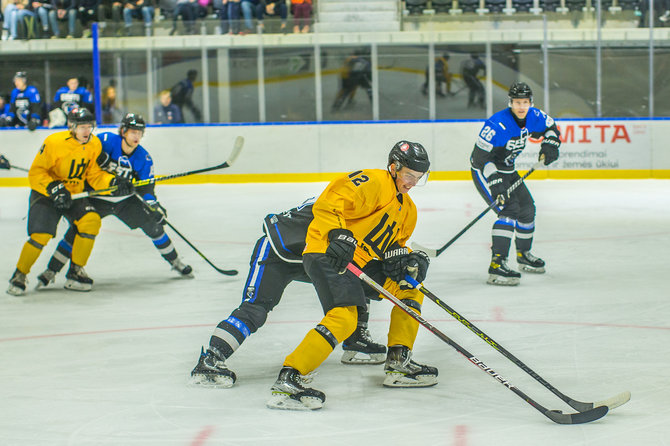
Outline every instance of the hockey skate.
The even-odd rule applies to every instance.
[[[27,282],[27,278],[26,274],[21,273],[17,268],[9,281],[10,285],[8,289],[7,288],[7,293],[14,296],[21,296],[25,294],[26,286]]]
[[[38,280],[35,289],[38,290],[47,286],[55,281],[56,272],[50,269],[47,269],[37,277]]]
[[[380,364],[384,362],[386,357],[386,348],[384,345],[375,343],[372,339],[368,330],[364,327],[358,326],[352,335],[342,343],[343,354],[340,361],[345,364]]]
[[[66,275],[66,282],[64,288],[70,290],[86,292],[90,291],[92,288],[93,280],[89,277],[81,266],[71,263],[68,271]]]
[[[499,255],[494,255],[491,261],[489,269],[489,277],[487,281],[487,284],[509,286],[515,286],[519,284],[521,275],[518,272],[511,269],[507,266],[507,259]]]
[[[203,347],[197,364],[191,373],[190,383],[196,385],[213,388],[228,388],[232,387],[236,380],[236,376],[234,372],[228,369],[225,364],[225,360],[221,359],[222,358],[209,348],[206,352]]]
[[[278,377],[271,389],[271,397],[267,404],[267,408],[289,410],[316,410],[322,408],[325,401],[325,394],[318,390],[312,388],[304,387],[305,380],[296,369],[289,367],[283,367],[280,372]]]
[[[528,272],[540,274],[545,273],[545,262],[541,259],[531,254],[530,251],[517,251],[517,263],[520,270]]]
[[[404,346],[393,346],[389,348],[384,368],[386,375],[383,385],[386,387],[429,387],[437,384],[437,378],[438,372],[437,368],[417,363],[411,359],[412,353],[408,347]]]
[[[181,259],[177,257],[177,258],[170,262],[173,270],[177,271],[180,275],[184,277],[193,278],[192,269],[191,265],[186,265],[182,263]]]

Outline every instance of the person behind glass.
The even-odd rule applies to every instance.
[[[354,96],[356,91],[359,86],[364,88],[371,103],[372,101],[372,73],[371,64],[368,53],[365,49],[358,49],[350,56],[345,60],[340,73],[340,80],[341,86],[332,105],[332,111],[336,112],[343,106],[346,100],[348,106],[352,105]]]
[[[177,30],[177,20],[181,15],[185,29],[185,34],[192,35],[196,33],[195,27],[196,11],[197,0],[177,0],[175,8],[173,12],[173,26],[170,32],[170,35],[174,35]]]
[[[478,78],[479,71],[483,71],[484,75],[486,72],[486,67],[477,54],[473,53],[470,58],[464,61],[461,67],[462,77],[469,91],[468,94],[468,109],[477,106],[481,108],[485,108],[485,90],[483,85]]]
[[[10,108],[9,102],[9,98],[5,93],[0,93],[0,127],[6,126],[7,121],[6,117],[8,116]]]
[[[83,107],[87,108],[89,111],[94,112],[93,101],[93,95],[84,86],[80,85],[80,80],[76,77],[72,77],[67,80],[66,85],[58,89],[54,97],[53,109],[62,109],[65,117],[73,109]]]
[[[78,17],[84,29],[82,37],[90,37],[92,33],[91,27],[91,23],[100,21],[104,21],[104,13],[101,18],[101,11],[105,11],[101,6],[101,0],[78,0],[78,8],[77,6]]]
[[[453,95],[451,88],[452,74],[449,72],[448,61],[450,57],[449,54],[445,53],[443,55],[435,58],[434,68],[435,72],[435,90],[437,95],[441,97],[445,97],[448,95]],[[427,66],[425,73],[425,81],[422,87],[422,92],[425,96],[428,94],[429,78],[429,69]],[[446,84],[446,95],[443,91],[442,85]]]
[[[559,131],[554,120],[540,109],[533,107],[533,96],[531,88],[525,82],[516,82],[511,85],[508,94],[509,100],[507,108],[492,115],[485,123],[480,131],[471,156],[471,173],[475,187],[487,204],[497,203],[493,209],[498,216],[492,227],[492,256],[487,284],[514,286],[519,284],[521,274],[507,267],[507,259],[512,239],[515,238],[516,260],[520,269],[527,272],[540,274],[545,272],[545,261],[531,254],[535,225],[536,207],[532,196],[524,181],[508,195],[508,188],[521,178],[515,168],[515,160],[524,149],[529,138],[543,138],[538,158],[547,166],[558,159],[561,142]]]
[[[30,2],[32,11],[39,17],[40,24],[44,38],[49,32],[49,23],[48,14],[52,6],[50,0],[31,0]]]
[[[305,33],[310,32],[310,22],[312,11],[312,0],[291,0],[291,12],[294,18],[293,32],[296,33],[300,32]]]
[[[125,35],[131,36],[132,18],[143,19],[145,31],[150,31],[152,26],[154,11],[154,7],[153,0],[124,0],[123,11],[124,27]]]
[[[183,123],[183,121],[180,109],[176,105],[172,103],[172,98],[169,90],[165,90],[160,93],[159,102],[154,108],[154,124],[172,124]]]
[[[194,91],[194,83],[197,78],[198,70],[192,69],[187,71],[187,77],[176,84],[170,89],[172,97],[172,101],[180,110],[183,122],[186,122],[184,111],[184,107],[188,108],[197,122],[201,122],[201,112],[195,105],[192,100],[192,96]]]
[[[108,86],[102,91],[102,122],[106,124],[118,122],[122,119],[123,115],[122,111],[118,108],[116,103],[117,99],[116,83],[116,79],[110,79]]]
[[[13,79],[15,88],[12,90],[9,103],[10,107],[5,119],[5,126],[16,127],[26,127],[31,131],[36,129],[41,124],[41,100],[39,92],[36,87],[28,85],[26,72],[17,72]]]
[[[76,4],[76,0],[51,0],[52,8],[49,12],[49,19],[53,35],[52,38],[58,38],[61,36],[59,23],[62,22],[67,21],[68,31],[66,38],[73,38],[75,33],[77,15]]]
[[[245,12],[243,8],[241,0],[223,0],[220,9],[218,9],[218,14],[221,21],[222,29],[222,34],[241,35],[249,34],[252,31],[251,18],[246,16],[251,14],[251,8],[247,5]],[[241,31],[241,16],[243,12],[245,16],[245,29]]]
[[[287,32],[287,9],[285,0],[260,0],[257,6],[257,13],[256,15],[261,29],[264,29],[264,25],[263,20],[264,16],[273,17],[280,17],[281,19],[280,32]]]

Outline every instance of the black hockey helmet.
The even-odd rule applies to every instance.
[[[85,124],[90,124],[95,127],[96,122],[93,114],[87,109],[83,107],[74,108],[68,113],[67,118],[67,123],[70,130],[74,130],[78,125]]]
[[[397,170],[398,169],[403,166],[415,171],[422,172],[426,172],[429,170],[430,164],[426,149],[421,144],[414,142],[410,142],[405,140],[401,140],[394,145],[389,154],[387,166],[398,162]]]
[[[16,72],[13,78],[14,79],[21,78],[25,80],[27,80],[27,73],[24,71],[19,71],[17,72]]]
[[[510,87],[508,94],[509,100],[511,106],[511,99],[517,99],[528,98],[532,106],[533,100],[533,94],[531,89],[529,85],[524,82],[514,82]]]
[[[122,120],[119,130],[120,135],[124,133],[129,129],[141,130],[143,133],[146,128],[146,124],[144,119],[141,115],[133,113],[127,113]]]

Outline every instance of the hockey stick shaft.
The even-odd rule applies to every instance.
[[[231,166],[239,155],[244,143],[244,139],[241,135],[236,138],[233,150],[228,160],[221,164],[215,166],[189,171],[169,175],[161,176],[133,182],[133,187],[139,187],[158,182],[211,171],[226,168]],[[72,199],[76,199],[105,194],[116,190],[118,186],[112,186],[107,188],[74,194],[72,195]]]
[[[465,349],[427,321],[419,314],[414,311],[399,299],[367,275],[352,263],[348,263],[347,269],[378,292],[383,295],[394,304],[428,330],[468,359],[472,363],[494,379],[503,385],[544,415],[553,421],[559,424],[579,424],[593,421],[602,417],[607,414],[608,410],[606,406],[595,408],[588,411],[569,414],[564,414],[559,411],[550,410],[546,409],[481,361]]]
[[[225,275],[232,276],[237,275],[238,271],[233,269],[231,270],[225,270],[220,268],[215,265],[199,250],[179,231],[168,221],[166,216],[164,216],[163,221],[167,225],[185,242],[199,255],[211,266],[218,272]],[[135,196],[139,199],[148,210],[154,212],[154,210],[148,202],[136,192],[135,191]]]
[[[485,209],[449,241],[437,250],[424,247],[418,243],[413,243],[413,249],[423,251],[432,257],[437,257],[449,247],[492,209],[499,203],[495,200],[489,204],[489,206]],[[505,196],[509,197],[512,192],[521,185],[521,183],[533,173],[537,169],[544,165],[543,161],[540,161],[533,166],[520,178],[505,191]]]
[[[28,169],[21,167],[9,164],[11,165],[9,166],[13,169],[19,170],[25,172],[29,172],[29,169]]]
[[[426,296],[467,328],[508,359],[570,406],[580,412],[584,412],[599,406],[607,406],[611,410],[627,402],[630,398],[630,392],[624,392],[609,399],[595,403],[578,401],[567,396],[553,386],[515,356],[468,320],[409,275],[406,275],[405,279],[409,284],[418,289]]]

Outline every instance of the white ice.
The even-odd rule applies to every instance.
[[[324,183],[158,186],[158,194],[171,222],[219,267],[239,269],[238,277],[221,276],[168,229],[180,255],[195,268],[194,280],[179,279],[140,231],[130,231],[113,217],[106,218],[86,270],[95,281],[92,293],[64,291],[64,273],[47,290],[32,290],[56,244],[51,241],[29,274],[29,294],[19,298],[0,293],[0,445],[409,445],[670,445],[670,296],[667,279],[670,242],[670,180],[587,181],[542,181],[529,181],[538,209],[534,253],[547,261],[546,275],[524,274],[519,287],[486,286],[492,215],[488,215],[433,262],[424,285],[570,398],[596,402],[630,389],[632,400],[589,425],[558,426],[421,326],[414,350],[415,360],[439,367],[439,385],[422,389],[389,389],[382,387],[383,366],[347,366],[340,364],[340,347],[325,361],[312,385],[328,395],[324,408],[315,412],[273,411],[264,406],[283,359],[323,316],[314,291],[308,284],[292,284],[264,327],[250,337],[227,363],[239,376],[234,388],[216,390],[188,387],[187,378],[215,326],[240,303],[250,255],[266,214],[287,209],[322,190]],[[434,182],[411,191],[420,211],[414,241],[438,248],[486,207],[469,182]],[[546,408],[572,412],[571,408],[426,298],[423,314],[429,321]],[[7,281],[12,273],[25,237],[28,189],[0,188],[0,270]],[[392,303],[372,302],[370,329],[374,338],[384,342]]]

